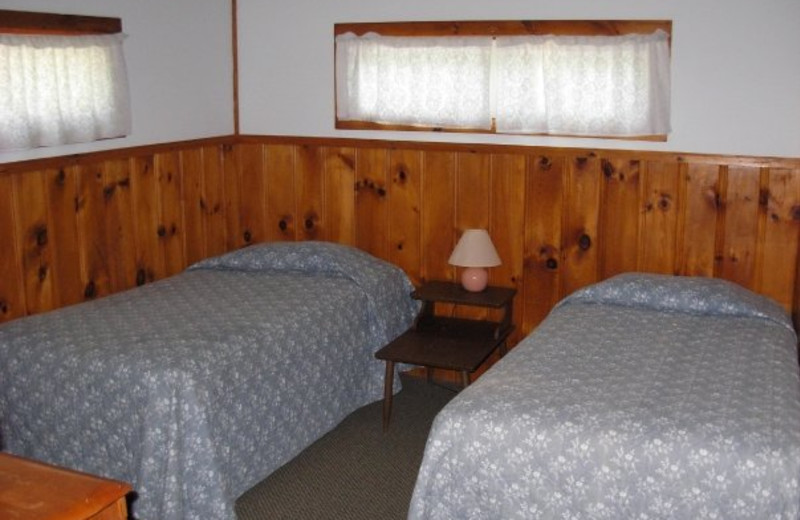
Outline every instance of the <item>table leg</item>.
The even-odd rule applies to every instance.
[[[394,362],[387,359],[386,366],[384,388],[383,417],[383,431],[385,432],[388,428],[391,412],[393,393]]]
[[[499,354],[501,358],[505,356],[506,355],[508,350],[507,347],[507,341],[504,341],[500,344],[499,349]]]

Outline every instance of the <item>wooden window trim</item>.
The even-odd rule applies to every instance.
[[[507,36],[530,35],[589,36],[615,36],[631,34],[650,34],[658,30],[666,32],[668,36],[668,43],[671,48],[672,20],[522,20],[520,21],[478,21],[341,23],[334,24],[334,37],[350,32],[360,36],[370,32],[385,36],[417,37],[430,36]],[[447,128],[410,125],[386,124],[363,121],[344,121],[335,116],[335,128],[346,130],[417,131],[451,133],[477,133],[503,135],[492,123],[492,129]],[[580,138],[594,138],[635,141],[667,142],[667,134],[632,136],[604,136],[564,135],[540,133],[523,135]]]
[[[120,18],[87,16],[6,10],[0,10],[0,32],[5,33],[28,34],[67,34],[71,35],[84,34],[113,34],[122,32],[122,23]]]
[[[548,35],[599,36],[597,35],[615,36],[629,34],[649,34],[660,29],[671,35],[672,22],[668,20],[524,20],[520,21],[466,21],[444,22],[390,22],[368,23],[340,23],[334,25],[334,36],[350,32],[360,36],[369,32],[373,32],[385,36],[473,36]]]

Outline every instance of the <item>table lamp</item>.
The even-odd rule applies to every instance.
[[[473,292],[479,292],[485,290],[488,280],[488,272],[486,268],[500,265],[501,261],[486,229],[469,229],[464,231],[449,259],[449,264],[465,268],[461,277],[462,286],[467,290]]]

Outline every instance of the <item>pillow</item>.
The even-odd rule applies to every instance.
[[[756,317],[769,320],[785,326],[794,332],[793,327],[786,311],[774,301],[726,280],[714,278],[664,275],[643,273],[624,273],[581,289],[570,295],[560,302],[556,307],[578,302],[606,304],[707,315],[724,315]]]

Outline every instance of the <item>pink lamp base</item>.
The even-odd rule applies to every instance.
[[[486,288],[488,281],[488,272],[485,268],[469,267],[462,272],[461,279],[462,285],[467,291],[474,292],[478,292],[482,291]]]

